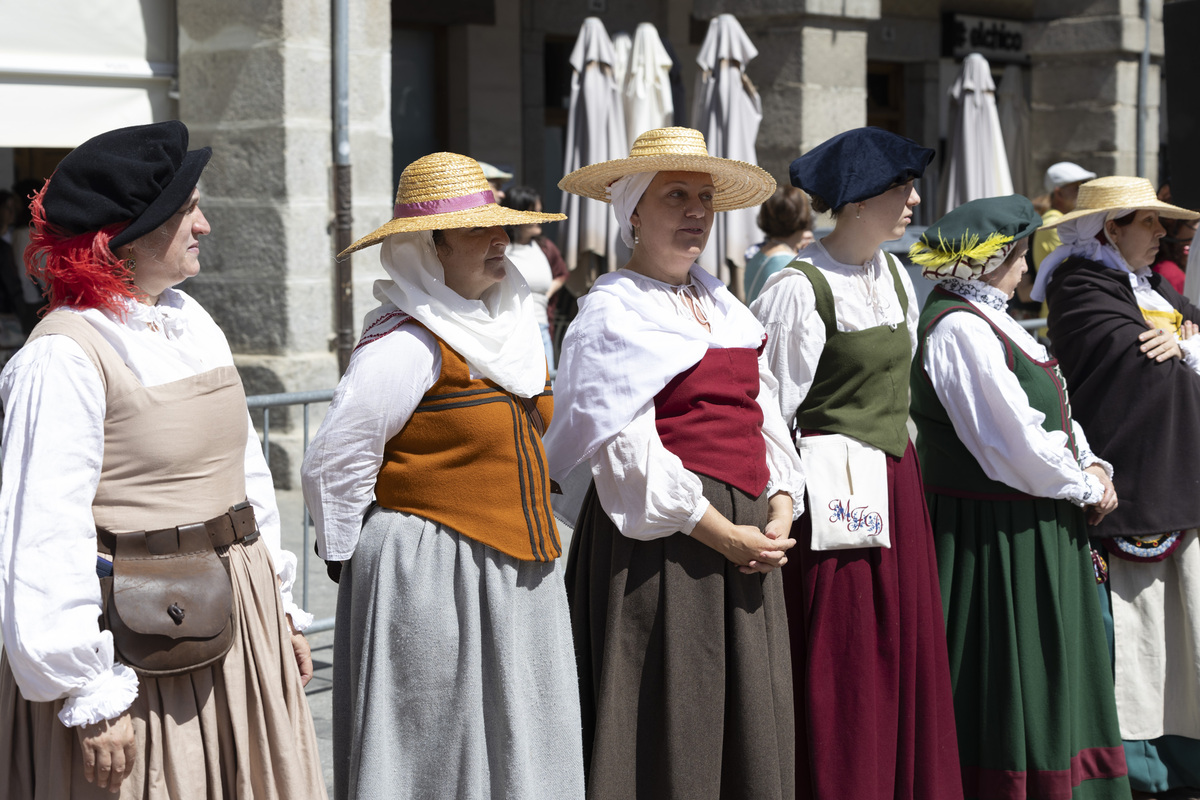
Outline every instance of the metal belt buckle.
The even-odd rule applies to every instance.
[[[251,543],[259,537],[260,532],[252,512],[248,514],[240,513],[252,509],[251,503],[247,499],[231,507],[228,514],[233,526],[236,540],[246,544]]]

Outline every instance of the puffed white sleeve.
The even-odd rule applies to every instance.
[[[685,467],[680,459],[663,445],[657,431],[654,403],[650,401],[622,431],[611,438],[592,457],[590,463],[598,497],[602,507],[623,535],[633,539],[648,540],[669,536],[678,531],[690,534],[709,506],[709,502],[704,496],[700,479]]]
[[[262,539],[270,553],[277,577],[284,610],[291,620],[294,629],[302,632],[312,624],[313,615],[295,603],[292,592],[297,572],[297,555],[282,548],[280,517],[272,477],[260,442],[253,425],[249,423],[248,436],[244,461],[247,498],[252,504]]]
[[[1095,476],[1084,472],[1069,448],[1066,432],[1044,430],[1045,415],[1032,407],[1015,374],[1008,368],[1003,347],[986,321],[970,313],[952,313],[939,322],[927,337],[922,365],[961,442],[979,463],[987,476],[1033,496],[1067,499],[1079,506],[1097,503],[1103,498],[1103,487]]]
[[[91,509],[100,477],[104,448],[105,389],[98,370],[75,341],[63,335],[46,335],[24,346],[0,375],[0,399],[4,401],[3,481],[0,485],[0,572],[0,625],[10,666],[23,696],[33,702],[46,702],[67,698],[58,718],[67,727],[91,724],[118,716],[132,704],[138,694],[138,677],[128,666],[115,662],[112,634],[99,628],[101,601],[97,565],[95,524]]]
[[[778,383],[767,365],[765,358],[759,357],[760,388],[757,400],[763,415],[763,434],[766,445],[766,459],[770,476],[765,494],[770,498],[781,491],[791,495],[793,503],[793,519],[797,519],[803,514],[805,481],[800,459],[788,429],[779,410],[777,395]]]
[[[792,276],[774,283],[752,304],[751,309],[766,331],[767,341],[761,357],[776,380],[776,391],[780,410],[786,429],[794,427],[796,412],[811,388],[826,339],[825,326],[818,313],[811,282],[805,276]]]
[[[413,325],[404,326],[355,350],[320,427],[307,450],[302,467],[303,494],[314,523],[319,556],[327,560],[347,561],[354,553],[365,513],[371,504],[387,441],[402,429],[425,394],[434,385],[441,370],[441,355],[430,333]]]

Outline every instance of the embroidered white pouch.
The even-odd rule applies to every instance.
[[[801,437],[798,446],[806,477],[807,508],[812,520],[811,549],[815,551],[872,547],[890,547],[888,516],[888,496],[886,455],[882,450],[848,436],[837,434]]]

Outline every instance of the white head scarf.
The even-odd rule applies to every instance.
[[[1043,259],[1030,295],[1036,302],[1045,300],[1047,288],[1053,273],[1062,262],[1071,256],[1078,256],[1102,263],[1110,268],[1131,273],[1136,272],[1125,260],[1117,248],[1111,241],[1102,244],[1095,236],[1103,230],[1105,239],[1109,239],[1105,226],[1106,222],[1129,214],[1136,209],[1111,209],[1081,216],[1056,226],[1062,244]]]
[[[545,353],[536,317],[539,310],[522,275],[506,257],[505,278],[487,290],[479,300],[466,299],[446,285],[443,267],[437,255],[430,231],[394,233],[381,243],[381,264],[391,280],[375,281],[374,294],[382,303],[388,301],[420,322],[464,358],[475,372],[493,381],[509,392],[524,397],[532,397],[544,391],[546,379]],[[369,315],[364,328],[372,321]]]
[[[642,196],[656,175],[657,171],[632,173],[622,177],[608,187],[608,192],[621,235],[622,241],[630,248],[634,247],[633,227],[630,218]]]

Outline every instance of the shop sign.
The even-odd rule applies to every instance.
[[[943,21],[943,54],[959,60],[974,52],[980,53],[991,62],[1023,62],[1029,59],[1025,49],[1026,29],[1025,23],[1011,20],[950,13],[945,15]]]

